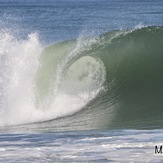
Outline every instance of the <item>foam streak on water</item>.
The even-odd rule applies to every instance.
[[[140,131],[134,130],[115,130],[111,131],[99,132],[96,131],[70,132],[35,134],[14,134],[10,135],[6,134],[1,134],[0,137],[1,141],[0,148],[0,161],[5,162],[12,162],[13,160],[18,163],[21,159],[25,162],[31,161],[29,162],[73,162],[145,162],[161,162],[163,159],[161,154],[155,154],[155,145],[159,145],[158,146],[162,145],[161,139],[162,141],[163,131],[161,130],[154,130],[148,131],[144,130]]]

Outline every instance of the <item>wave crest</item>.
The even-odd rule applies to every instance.
[[[79,113],[73,116],[73,119],[69,117],[69,122],[73,127],[73,122],[75,121],[76,126],[99,128],[107,128],[139,126],[146,126],[160,125],[162,121],[162,112],[163,104],[162,100],[163,92],[162,86],[163,80],[162,72],[163,68],[162,61],[162,57],[163,27],[144,27],[139,29],[115,31],[109,32],[93,38],[83,38],[57,43],[46,48],[42,52],[39,56],[41,47],[36,36],[32,35],[26,40],[21,42],[4,36],[1,40],[2,44],[0,51],[5,51],[1,53],[0,86],[0,94],[1,116],[0,125],[7,125],[28,123],[41,121],[45,121],[73,114],[85,108],[85,111]],[[6,52],[9,44],[12,51]],[[66,123],[63,119],[63,125]]]

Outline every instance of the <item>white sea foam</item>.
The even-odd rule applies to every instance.
[[[1,141],[0,156],[0,161],[5,162],[10,162],[14,160],[17,162],[18,160],[25,161],[31,160],[33,162],[40,162],[44,161],[55,162],[162,162],[162,157],[161,153],[155,153],[155,146],[157,145],[159,151],[162,144],[161,139],[162,141],[163,131],[161,130],[110,130],[112,131],[98,132],[99,131],[72,132],[35,134],[23,134],[9,135],[7,138],[0,134],[0,138],[5,141]],[[37,139],[40,143],[34,143]]]
[[[51,101],[50,105],[46,106],[46,105],[41,106],[41,108],[37,108],[35,104],[36,97],[35,95],[37,92],[35,88],[36,73],[40,66],[39,61],[40,55],[43,48],[36,33],[32,33],[28,35],[27,39],[24,40],[20,39],[19,40],[8,32],[4,31],[1,31],[0,48],[0,126],[11,125],[23,124],[36,122],[48,120],[72,114],[80,110],[91,100],[98,94],[102,87],[102,85],[105,80],[105,71],[102,63],[98,60],[91,57],[84,57],[77,62],[77,64],[73,64],[72,67],[67,65],[71,59],[75,57],[84,48],[89,48],[92,40],[87,42],[88,44],[84,43],[79,39],[77,42],[76,46],[65,58],[61,63],[58,63],[58,73],[52,75],[58,75],[58,80],[53,82],[59,82],[60,87],[56,92],[54,97],[49,97]],[[78,64],[83,66],[83,70],[79,71],[78,73],[74,72],[78,65]],[[74,90],[73,86],[68,85],[72,79],[76,87],[74,91],[70,93],[70,90]],[[62,73],[65,72],[65,67],[70,67],[70,70],[66,70],[68,75]],[[71,75],[71,70],[77,76]],[[66,82],[67,88],[63,86]],[[80,78],[84,78],[81,83]],[[89,86],[93,87],[90,91]],[[50,88],[53,89],[55,92],[55,88]],[[93,68],[96,66],[95,70]],[[46,103],[46,101],[42,103]]]

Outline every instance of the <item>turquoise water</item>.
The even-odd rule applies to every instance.
[[[155,145],[162,145],[163,89],[162,85],[163,81],[162,69],[163,52],[163,4],[162,0],[152,1],[145,0],[141,1],[120,0],[114,1],[81,0],[45,1],[33,1],[1,0],[0,5],[0,118],[0,162],[7,162],[122,162],[161,162],[162,158],[162,154],[155,154]]]

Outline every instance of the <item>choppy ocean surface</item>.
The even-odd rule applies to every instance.
[[[0,162],[163,162],[162,150],[163,140],[163,0],[133,0],[60,0],[1,0],[0,3]]]

